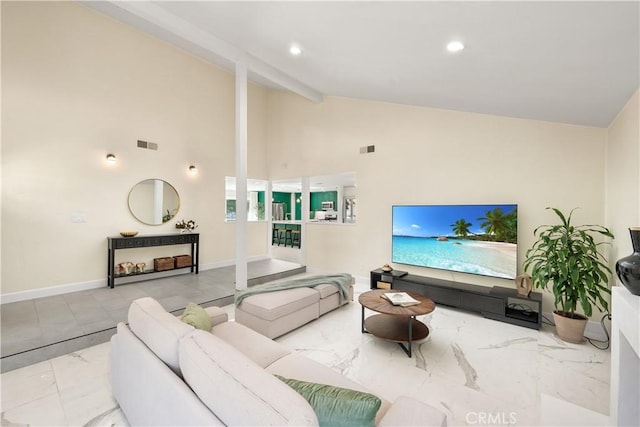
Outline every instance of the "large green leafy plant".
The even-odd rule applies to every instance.
[[[531,275],[534,286],[545,289],[550,286],[553,292],[556,310],[560,310],[565,317],[576,318],[581,316],[575,314],[578,302],[586,316],[592,316],[592,304],[604,312],[608,312],[608,302],[603,298],[603,294],[611,294],[608,284],[611,271],[599,249],[605,242],[595,242],[594,236],[614,237],[607,227],[596,225],[587,225],[575,226],[571,224],[573,209],[567,217],[557,208],[546,208],[553,210],[560,219],[561,223],[556,225],[542,225],[534,230],[534,234],[538,239],[526,253],[524,268],[526,272],[531,267]]]

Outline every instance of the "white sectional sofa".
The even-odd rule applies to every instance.
[[[213,324],[211,331],[197,330],[164,310],[156,300],[147,297],[133,301],[128,314],[129,325],[120,322],[117,333],[111,340],[111,377],[113,394],[131,425],[254,425],[318,425],[316,413],[303,397],[274,375],[367,392],[362,386],[327,367],[294,352],[239,323],[228,321],[225,311],[215,307],[205,309]],[[381,405],[375,416],[375,423],[380,426],[429,425],[446,426],[446,417],[441,412],[424,403],[408,397],[402,397],[392,404],[382,399]]]

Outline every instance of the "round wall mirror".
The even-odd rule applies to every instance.
[[[136,184],[130,191],[128,197],[128,202],[129,210],[136,219],[145,224],[150,225],[161,225],[171,220],[178,212],[180,205],[179,195],[173,186],[167,182],[159,179],[147,179]]]

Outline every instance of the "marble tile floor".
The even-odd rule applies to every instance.
[[[360,309],[357,296],[368,288],[368,280],[363,278],[356,281],[356,301],[330,313],[276,340],[283,345],[318,361],[361,383],[373,392],[391,401],[402,395],[408,395],[433,405],[446,413],[449,426],[480,425],[551,426],[608,425],[609,399],[610,353],[595,348],[587,343],[579,345],[566,343],[555,337],[553,328],[545,326],[540,332],[487,319],[478,315],[443,307],[420,319],[430,327],[430,336],[416,346],[413,358],[409,359],[397,345],[360,332]],[[110,394],[109,375],[109,345],[104,343],[1,375],[1,422],[3,426],[32,425],[127,425],[127,420]],[[233,304],[223,307],[233,317]]]
[[[202,271],[198,274],[183,274],[138,282],[117,285],[112,289],[105,287],[24,301],[4,304],[0,308],[0,334],[1,372],[7,371],[65,354],[107,341],[114,334],[117,323],[126,320],[129,305],[135,299],[146,296],[155,297],[167,310],[178,314],[190,301],[203,305],[225,305],[232,302],[235,285],[235,265]],[[265,259],[248,263],[248,284],[253,285],[307,271],[304,266],[286,261],[274,259]]]

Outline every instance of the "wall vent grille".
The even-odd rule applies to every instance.
[[[360,148],[360,154],[364,154],[371,153],[375,152],[375,146],[373,145],[368,145],[370,146],[365,146]]]
[[[137,147],[140,148],[155,150],[159,149],[158,148],[158,144],[141,140],[137,140]]]

